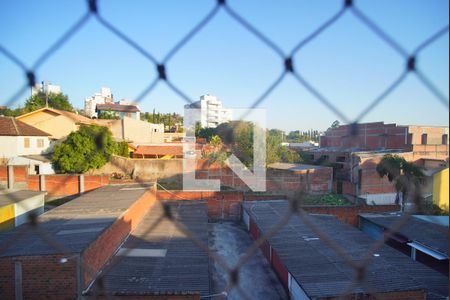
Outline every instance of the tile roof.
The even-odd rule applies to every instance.
[[[77,123],[82,124],[88,124],[88,125],[93,123],[93,120],[81,115],[71,112],[52,108],[48,107],[49,108],[46,107],[39,109],[23,115],[16,117],[16,119],[20,120],[20,119],[30,115],[38,113],[42,111],[49,111],[59,115],[62,115],[72,120]]]
[[[136,155],[151,155],[162,156],[167,155],[178,156],[182,156],[183,154],[183,146],[176,145],[178,146],[170,145],[165,146],[157,145],[139,145],[134,153]]]
[[[146,215],[122,246],[122,249],[130,249],[137,255],[129,256],[121,256],[117,263],[105,271],[104,284],[107,295],[145,295],[200,294],[204,296],[209,294],[209,259],[207,254],[203,251],[168,219],[164,218],[150,231],[149,230],[164,212],[161,205],[155,205]],[[166,202],[170,207],[175,219],[205,244],[208,244],[208,220],[205,202],[173,201]],[[96,285],[92,284],[93,290],[89,292],[95,294]],[[121,250],[115,255],[121,255]]]
[[[418,219],[419,218],[410,217],[402,227],[395,231],[410,241],[415,241],[433,250],[448,256],[448,227],[443,226],[433,223]],[[399,213],[395,214],[361,214],[360,216],[386,229],[392,229],[394,226],[402,216],[402,214]]]
[[[0,136],[50,136],[50,134],[43,131],[39,129],[25,123],[21,121],[17,120],[12,117],[0,117]]]
[[[110,104],[97,104],[96,109],[96,111],[100,111],[100,110],[104,111],[106,110],[124,112],[138,112],[140,111],[138,107],[135,105],[130,105]]]
[[[293,216],[285,226],[268,240],[269,243],[287,269],[311,299],[338,296],[353,284],[356,271],[348,265],[347,261],[311,230],[299,216]],[[448,278],[440,273],[412,260],[407,256],[388,246],[383,245],[376,252],[379,256],[374,256],[366,268],[366,281],[374,292],[382,293],[425,290],[429,298],[444,299],[448,296]],[[309,219],[319,231],[326,235],[346,253],[352,261],[357,262],[363,258],[374,242],[370,237],[353,227],[338,220],[334,216],[324,215],[309,215]],[[260,201],[262,202],[243,203],[244,209],[259,229],[262,234],[266,233],[277,224],[289,209],[288,201]],[[358,287],[352,293],[363,293],[362,288]]]

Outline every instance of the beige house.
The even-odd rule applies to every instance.
[[[108,127],[112,133],[115,140],[120,141],[124,141],[131,142],[137,144],[159,144],[164,142],[164,124],[155,124],[144,121],[138,120],[132,118],[124,117],[123,119],[117,120],[103,120],[101,119],[95,120],[96,124]]]
[[[49,133],[51,139],[60,139],[79,129],[80,125],[87,125],[94,124],[94,121],[78,114],[66,111],[49,108],[42,108],[35,111],[16,117],[16,119]]]

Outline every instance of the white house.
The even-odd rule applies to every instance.
[[[94,94],[90,97],[85,98],[85,106],[84,108],[86,116],[91,117],[89,118],[96,117],[97,117],[96,108],[97,104],[109,104],[113,103],[113,96],[111,92],[110,88],[104,87],[102,87],[100,93],[96,93]]]
[[[25,155],[38,155],[44,153],[49,148],[50,144],[49,138],[50,134],[11,117],[0,117],[0,158],[4,158],[8,159],[14,157]]]
[[[200,115],[194,118],[198,118],[200,123],[203,128],[214,128],[223,123],[231,121],[232,117],[232,110],[224,108],[221,101],[217,99],[217,97],[208,94],[200,97],[200,101],[195,102],[191,104],[185,105],[185,109],[200,109]],[[185,117],[194,117],[194,114],[191,114],[185,111]]]

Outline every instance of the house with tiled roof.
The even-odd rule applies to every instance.
[[[38,155],[44,153],[47,148],[49,148],[50,142],[50,134],[44,131],[23,122],[12,117],[0,117],[0,158],[9,158],[24,155]]]
[[[120,119],[122,119],[126,117],[138,120],[140,120],[140,109],[135,105],[125,105],[117,103],[108,103],[104,104],[97,104],[96,106],[96,110],[97,114],[101,119],[102,114],[107,114],[111,116],[112,117],[116,117]]]
[[[89,125],[94,123],[94,121],[88,118],[72,112],[50,108],[42,108],[32,112],[16,117],[16,119],[44,131],[49,133],[51,139],[60,139],[65,137],[74,131],[77,131],[81,125]]]

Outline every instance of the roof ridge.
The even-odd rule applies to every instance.
[[[15,118],[14,117],[10,117],[10,118],[12,121],[12,123],[16,131],[16,134],[19,135],[20,135],[20,134],[19,130],[15,121]]]

